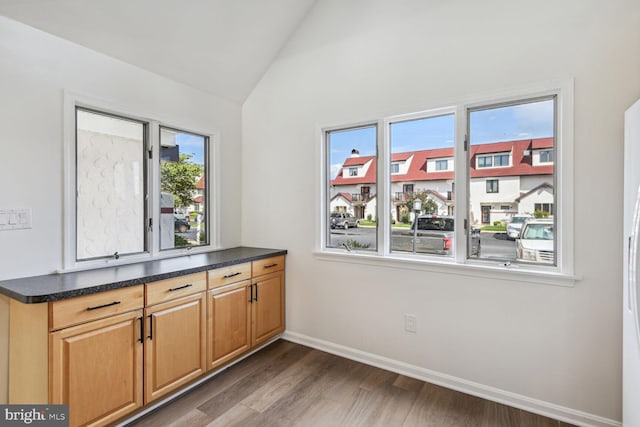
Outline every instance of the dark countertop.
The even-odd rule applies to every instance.
[[[232,265],[255,260],[286,254],[287,250],[247,247],[238,247],[229,249],[123,265],[76,272],[46,275],[6,280],[0,280],[0,293],[21,302],[30,304],[54,301],[131,286]]]

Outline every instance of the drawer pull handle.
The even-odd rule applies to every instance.
[[[168,289],[169,292],[175,291],[187,288],[193,286],[191,283],[177,287]]]
[[[235,272],[237,273],[233,273],[228,275],[224,275],[223,278],[225,278],[225,279],[237,276],[241,274],[241,272]]]
[[[263,267],[266,269],[275,267],[279,264],[275,263],[272,263],[274,264],[266,265]]]
[[[86,311],[90,311],[94,310],[108,307],[120,304],[122,302],[118,301],[113,301],[113,302],[102,305],[90,307],[87,307]]]

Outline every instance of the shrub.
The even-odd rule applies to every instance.
[[[370,247],[370,244],[363,244],[357,241],[352,239],[349,239],[344,243],[351,248],[360,248],[365,249]]]
[[[179,247],[190,246],[190,245],[189,241],[185,238],[179,235],[175,234],[174,237],[174,247]]]
[[[367,216],[367,220],[370,221],[372,221],[372,214],[368,214]]]
[[[537,218],[548,218],[549,216],[549,212],[540,210],[535,210],[534,213],[534,217]]]
[[[408,213],[403,213],[401,217],[401,222],[405,224],[411,223],[410,222],[410,217]]]
[[[502,226],[502,222],[498,220],[497,220],[493,222],[493,225],[496,226]]]

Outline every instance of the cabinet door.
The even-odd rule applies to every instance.
[[[205,323],[206,318],[205,303],[205,292],[181,298],[145,309],[145,403],[150,402],[178,388],[203,374],[206,368]]]
[[[50,333],[49,337],[50,353],[50,395],[52,404],[68,404],[70,413],[70,426],[89,425],[105,425],[142,406],[143,352],[142,337],[142,309]]]
[[[249,306],[250,302],[250,282],[249,280],[217,288],[209,291],[208,304],[208,329],[209,333],[208,366],[211,369],[221,365],[250,349],[251,339],[250,317],[251,313]]]
[[[251,305],[252,315],[252,346],[258,345],[272,337],[284,331],[284,279],[283,270],[275,273],[264,275],[253,279],[253,301]]]

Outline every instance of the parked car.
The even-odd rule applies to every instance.
[[[190,230],[190,225],[188,221],[174,217],[174,231],[177,232],[184,233]]]
[[[330,214],[330,228],[334,229],[335,228],[344,228],[345,230],[351,227],[355,227],[355,228],[359,227],[359,220],[355,218],[352,214],[348,213],[338,212],[334,212]]]
[[[512,217],[510,221],[507,225],[507,239],[514,240],[519,238],[522,227],[524,223],[527,219],[533,218],[533,216],[528,214],[517,214]]]
[[[417,253],[422,253],[449,254],[453,246],[454,234],[454,218],[434,215],[419,215],[413,223],[407,234],[413,237],[415,228],[417,223],[416,242],[415,247]]]
[[[178,220],[189,221],[189,215],[188,213],[176,211],[175,213],[174,211],[174,218]]]
[[[551,219],[537,219],[533,218],[526,220],[522,227],[520,238],[516,242],[516,256],[518,260],[541,263],[553,264],[555,260],[554,243],[554,221]]]
[[[412,225],[410,229],[402,232],[402,234],[413,239],[414,231],[417,222],[416,243],[416,252],[445,255],[452,253],[454,245],[454,218],[449,216],[429,215],[419,215]],[[480,252],[480,236],[479,232],[472,232],[470,240],[470,255],[475,256],[479,256]]]

